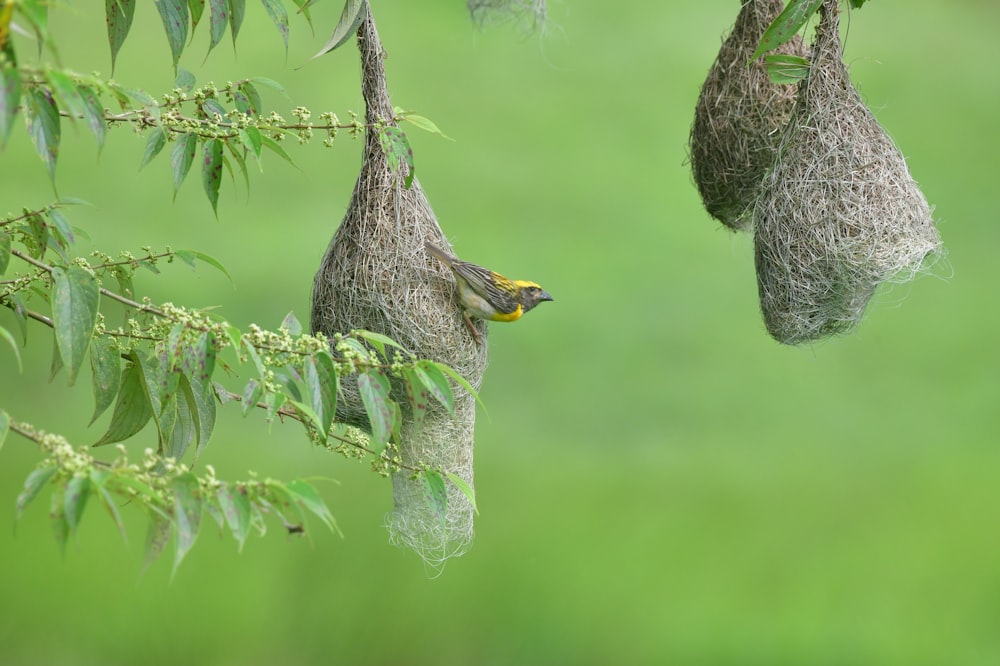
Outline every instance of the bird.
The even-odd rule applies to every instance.
[[[425,246],[428,252],[451,270],[456,278],[459,300],[463,310],[463,318],[477,344],[482,343],[480,334],[471,322],[471,317],[500,322],[516,321],[541,302],[555,300],[537,283],[521,280],[511,280],[489,269],[461,260],[430,242],[426,242]]]

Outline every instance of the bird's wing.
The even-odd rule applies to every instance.
[[[473,291],[485,299],[500,313],[509,314],[515,311],[520,305],[518,288],[509,280],[483,267],[456,259],[452,267],[457,276],[467,282]]]

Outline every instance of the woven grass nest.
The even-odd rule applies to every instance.
[[[710,214],[732,230],[746,229],[751,218],[748,211],[756,196],[761,180],[773,163],[778,141],[794,106],[795,86],[771,83],[762,59],[750,60],[766,28],[782,12],[783,0],[744,0],[731,33],[722,46],[701,90],[689,139],[692,173],[705,207]],[[775,52],[783,54],[805,56],[805,45],[797,35]]]
[[[426,253],[425,242],[451,249],[416,178],[406,190],[401,174],[390,167],[375,130],[367,132],[362,166],[348,209],[327,250],[315,279],[312,297],[312,330],[329,335],[362,328],[389,336],[419,357],[447,363],[478,389],[487,363],[485,324],[478,324],[485,344],[478,347],[464,324],[455,299],[453,278],[449,270]],[[449,482],[444,524],[427,500],[424,482],[405,470],[393,476],[394,510],[386,516],[391,542],[412,548],[428,563],[437,565],[468,550],[473,534],[473,508],[465,495]],[[457,474],[473,488],[473,437],[475,406],[471,395],[455,386],[455,414],[450,416],[443,408],[432,409],[419,428],[414,425],[402,387],[395,386],[393,392],[404,413],[399,452],[404,464],[425,465]],[[381,44],[370,8],[357,34],[362,66],[362,87],[368,123],[390,122],[394,115],[386,84]],[[342,382],[343,395],[337,402],[337,419],[367,429],[370,424],[352,376]]]
[[[810,72],[799,85],[794,111],[780,141],[775,165],[767,176],[754,207],[755,259],[761,307],[768,332],[781,343],[798,344],[851,330],[862,318],[866,305],[880,283],[909,281],[922,267],[927,257],[940,251],[940,239],[932,220],[930,207],[909,172],[903,156],[867,108],[850,81],[842,60],[837,1],[825,0],[813,45]]]

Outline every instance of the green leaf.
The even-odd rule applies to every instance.
[[[155,127],[150,133],[147,139],[143,157],[139,168],[140,170],[159,154],[165,145],[166,141],[166,133],[164,129],[160,127]]]
[[[34,29],[40,55],[43,46],[47,46],[53,54],[55,61],[59,59],[56,50],[56,44],[50,37],[48,30],[48,11],[50,3],[39,0],[23,0],[17,4],[21,15],[30,25]]]
[[[142,90],[129,88],[119,85],[113,82],[109,82],[109,88],[111,91],[125,108],[132,103],[138,104],[139,106],[147,108],[156,115],[158,115],[158,106],[155,100],[149,95]]]
[[[326,442],[328,433],[323,430],[323,424],[319,414],[316,413],[311,404],[308,404],[294,397],[294,393],[291,389],[294,387],[290,385],[285,387],[288,391],[284,402],[298,411],[304,425],[315,430],[317,434],[321,437],[322,441]]]
[[[289,22],[287,13],[281,0],[262,0],[264,6],[273,23],[281,34],[287,56],[289,29]]]
[[[339,529],[332,514],[320,495],[312,485],[303,480],[297,479],[286,484],[285,488],[295,501],[321,519],[330,530],[339,533]]]
[[[52,358],[50,366],[49,382],[52,382],[64,366],[62,357],[58,347],[58,338],[54,333],[53,338],[53,343]]]
[[[313,411],[318,415],[321,434],[324,442],[333,422],[336,408],[338,380],[332,359],[327,352],[321,351],[307,357],[304,362],[304,378]]]
[[[118,53],[128,34],[133,20],[135,4],[135,0],[106,0],[106,19],[109,43],[111,49],[112,65],[112,74],[113,74]]]
[[[386,360],[390,360],[386,352],[386,346],[390,346],[406,351],[404,347],[386,335],[362,329],[358,329],[352,332],[357,336],[367,341],[373,345]]]
[[[37,153],[47,167],[51,181],[55,183],[55,174],[61,136],[60,117],[54,101],[47,91],[35,87],[28,89],[25,102],[27,126]]]
[[[198,251],[190,250],[175,250],[174,256],[183,261],[192,268],[196,268],[196,260],[201,261],[217,269],[223,274],[233,283],[232,277],[222,263],[209,255]]]
[[[173,570],[175,574],[179,565],[194,543],[199,530],[202,510],[202,500],[200,496],[200,486],[198,480],[192,473],[188,472],[179,476],[173,480],[174,510],[176,544]]]
[[[143,385],[153,410],[153,417],[160,432],[161,441],[165,441],[172,427],[175,414],[173,407],[173,400],[178,389],[179,373],[174,372],[173,361],[165,348],[160,348],[147,357],[136,354],[132,355],[138,359],[144,381]]]
[[[27,345],[27,311],[22,298],[18,293],[13,293],[6,297],[8,304],[13,306],[12,311],[21,333],[22,343]]]
[[[447,493],[444,481],[438,472],[431,470],[427,470],[424,474],[426,497],[429,505],[437,516],[442,526],[446,524],[447,497]]]
[[[230,484],[223,483],[218,490],[217,499],[226,521],[234,537],[239,542],[239,549],[241,552],[249,532],[251,521],[251,505],[244,488],[231,489]]]
[[[234,48],[235,50],[236,40],[244,18],[245,12],[245,0],[229,0],[230,14],[230,29]]]
[[[243,112],[248,114],[259,115],[262,113],[262,100],[255,86],[250,81],[245,81],[238,86],[238,91],[245,96],[246,106],[242,106],[239,96],[236,98],[237,108]]]
[[[197,145],[197,135],[193,133],[186,133],[175,141],[171,156],[171,167],[173,175],[174,193],[175,199],[179,189],[188,173],[193,162],[195,156]]]
[[[796,84],[808,75],[810,65],[809,60],[800,56],[781,54],[770,54],[764,56],[764,62],[768,72],[770,81],[776,84]]]
[[[8,266],[11,255],[11,238],[9,234],[0,230],[0,275],[4,274]]]
[[[205,4],[205,0],[188,0],[188,5],[191,18],[191,29],[192,35],[191,39],[193,40],[193,34],[203,15]]]
[[[272,509],[278,513],[289,533],[304,533],[306,520],[300,504],[288,490],[284,483],[276,480],[267,480],[265,484],[270,496],[269,498]],[[262,497],[257,501],[267,501]],[[290,517],[288,513],[289,509],[293,515]]]
[[[789,40],[799,31],[822,4],[823,0],[791,0],[782,12],[772,23],[763,34],[757,48],[751,58],[752,61],[769,51],[777,48]]]
[[[266,420],[271,423],[278,412],[278,411],[285,403],[288,398],[284,393],[276,392],[269,392],[264,399],[264,403],[267,407],[266,411],[267,415]]]
[[[476,514],[479,514],[474,490],[468,482],[460,476],[451,472],[446,472],[447,477],[463,494],[469,501]]]
[[[8,414],[4,410],[0,410],[0,450],[2,448],[9,430],[10,419]]]
[[[270,78],[257,76],[249,79],[250,82],[257,83],[269,87],[285,97],[290,99],[290,98],[283,86],[278,82]]]
[[[93,89],[87,86],[80,86],[79,91],[84,104],[83,111],[85,120],[89,129],[94,136],[97,143],[99,152],[102,150],[106,136],[107,130],[106,124],[103,116],[104,112],[103,107]]]
[[[294,166],[294,162],[291,158],[275,140],[265,135],[262,135],[262,145],[278,155],[286,161]]]
[[[41,490],[52,478],[58,470],[56,465],[36,469],[27,477],[22,490],[16,500],[16,510],[15,521],[19,521],[28,505],[37,496]]]
[[[317,0],[293,0],[298,7],[298,13],[302,14],[307,21],[311,29],[313,26],[311,16],[309,12],[309,7]]]
[[[415,172],[413,152],[405,133],[397,127],[385,126],[379,134],[380,143],[385,154],[390,168],[395,171],[402,171],[403,164],[407,165],[404,186],[408,189],[412,182]]]
[[[68,249],[71,244],[75,241],[74,233],[71,225],[68,220],[58,208],[53,208],[47,212],[47,216],[52,223],[50,227],[51,233],[57,245],[64,249]]]
[[[262,136],[259,130],[253,126],[249,126],[239,130],[239,135],[242,143],[255,158],[260,166],[260,161],[262,150]]]
[[[203,385],[190,378],[186,381],[190,382],[191,394],[189,399],[193,401],[193,406],[197,419],[197,439],[196,456],[200,454],[209,440],[213,432],[217,414],[217,407],[214,392],[211,388],[211,381],[206,381]]]
[[[213,497],[209,497],[203,504],[203,510],[216,524],[221,532],[225,526],[225,519],[220,508],[217,506],[217,499]]]
[[[108,486],[117,494],[129,501],[133,499],[138,499],[142,504],[150,507],[155,511],[162,513],[161,509],[152,503],[157,497],[157,492],[150,486],[144,482],[134,477],[113,475],[108,477],[102,481],[102,484]]]
[[[200,439],[200,432],[201,424],[198,405],[193,388],[185,375],[178,374],[178,389],[174,402],[175,417],[173,427],[164,448],[167,456],[179,460],[193,441],[197,446]]]
[[[95,409],[90,424],[100,417],[112,403],[117,395],[121,384],[121,358],[120,354],[110,338],[99,336],[91,341],[90,355],[95,405]]]
[[[95,327],[100,297],[100,286],[96,278],[87,270],[74,264],[67,270],[57,267],[52,270],[53,285],[51,302],[53,325],[60,354],[69,372],[69,384],[73,385],[88,348]]]
[[[401,114],[401,119],[409,122],[419,128],[432,133],[439,135],[444,138],[449,140],[453,140],[442,132],[433,121],[425,117],[418,115],[405,112]]]
[[[0,148],[5,147],[20,106],[22,88],[20,74],[12,62],[6,61],[0,69]]]
[[[346,0],[339,20],[332,35],[325,45],[311,59],[317,58],[337,48],[347,42],[357,31],[366,15],[366,0]]]
[[[182,365],[184,372],[191,381],[192,386],[200,389],[203,395],[212,397],[211,379],[215,368],[216,356],[215,337],[212,332],[202,332],[195,343],[186,347],[183,352]]]
[[[290,311],[281,322],[280,328],[287,330],[289,334],[296,337],[301,335],[303,332],[303,327],[292,311]],[[0,270],[0,274],[2,274],[2,270]]]
[[[404,385],[411,408],[411,415],[415,426],[419,429],[425,420],[430,406],[430,393],[416,373],[413,368],[404,368],[403,373]]]
[[[31,242],[28,247],[34,258],[41,259],[48,245],[48,231],[47,226],[42,216],[36,213],[32,213],[27,217],[29,236]]]
[[[90,495],[91,487],[90,477],[86,475],[75,475],[68,483],[65,489],[64,502],[64,512],[70,535],[75,537],[76,531]]]
[[[196,79],[194,74],[182,67],[179,67],[177,73],[174,84],[174,87],[189,92],[193,90],[196,83]]]
[[[362,401],[369,418],[372,431],[373,444],[380,449],[388,442],[393,430],[395,418],[395,409],[399,408],[389,399],[390,387],[388,378],[381,372],[377,370],[367,370],[357,375],[357,382]]]
[[[134,351],[130,355],[131,362],[123,372],[116,404],[107,432],[92,446],[99,446],[123,441],[139,432],[153,416],[153,408],[146,391],[143,373],[136,355]]]
[[[65,554],[65,549],[70,533],[70,529],[65,507],[65,497],[66,493],[65,488],[61,486],[57,486],[50,499],[50,518],[55,537],[61,554]]]
[[[446,376],[439,367],[432,362],[424,361],[417,364],[413,369],[417,377],[432,396],[451,414],[454,409],[454,401],[451,387]]]
[[[19,349],[15,339],[11,333],[4,327],[0,326],[0,338],[6,341],[10,346],[13,351],[18,367],[19,373],[23,371],[23,367]]]
[[[85,106],[76,84],[71,77],[58,70],[49,70],[45,72],[45,76],[55,97],[60,103],[62,109],[68,116],[72,122],[84,116]]]
[[[147,531],[145,550],[145,566],[147,567],[161,555],[165,548],[169,540],[170,535],[171,521],[158,510],[152,506],[148,505],[150,522]]]
[[[187,41],[189,16],[187,0],[155,0],[171,50],[173,66],[175,70]]]
[[[251,378],[248,381],[241,396],[241,407],[244,416],[248,415],[253,408],[255,408],[263,392],[263,387],[257,379]]]
[[[226,116],[226,107],[222,106],[222,102],[212,97],[208,97],[201,101],[201,111],[209,120],[214,119],[216,115],[224,119]]]
[[[250,185],[249,177],[246,165],[246,150],[240,147],[233,141],[225,141],[224,144],[227,149],[239,168],[240,172],[243,176],[246,187],[249,193]],[[235,186],[236,182],[235,173],[228,157],[223,156],[223,162],[226,169],[229,173]]]
[[[96,489],[96,494],[101,503],[107,510],[122,536],[123,540],[127,542],[127,533],[119,511],[115,502],[109,491],[105,486],[105,482],[110,478],[111,474],[108,470],[100,469],[95,469],[90,471],[90,477],[92,492]]]
[[[221,179],[223,144],[220,139],[212,139],[204,144],[202,163],[202,180],[205,191],[217,216],[218,195]]]
[[[229,0],[209,0],[209,5],[211,13],[210,18],[210,36],[209,53],[219,43],[224,35],[230,19],[229,10]]]
[[[421,361],[419,365],[426,367],[428,365],[433,365],[450,377],[463,388],[474,397],[475,401],[486,411],[486,406],[481,399],[478,393],[466,379],[448,365],[442,363],[430,361]]]

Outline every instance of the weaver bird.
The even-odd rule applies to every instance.
[[[517,320],[525,313],[541,302],[555,300],[536,283],[522,280],[511,280],[486,268],[460,260],[427,241],[426,250],[453,271],[457,283],[459,300],[462,307],[464,320],[477,344],[481,344],[480,334],[471,321],[471,316],[491,321],[508,322]]]

